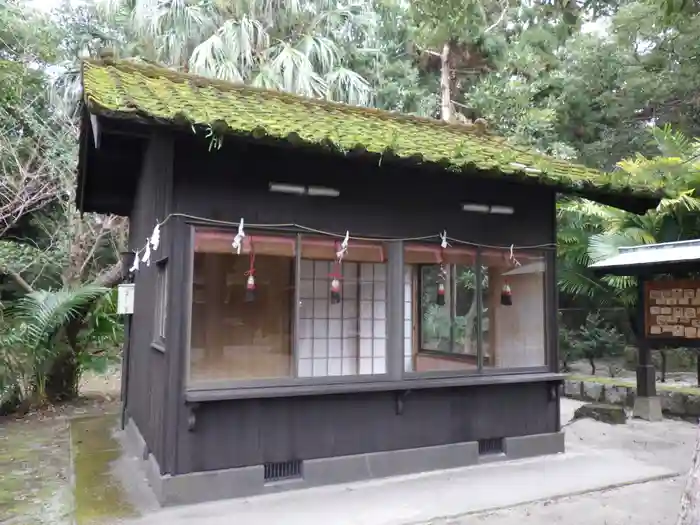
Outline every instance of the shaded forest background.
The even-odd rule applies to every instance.
[[[104,55],[162,63],[174,69],[306,95],[459,122],[485,119],[490,132],[501,135],[514,143],[604,170],[620,170],[640,183],[661,177],[678,195],[641,217],[579,199],[562,199],[558,204],[559,277],[561,317],[560,342],[564,367],[572,360],[624,353],[632,342],[626,320],[635,300],[635,280],[628,278],[594,278],[586,266],[622,246],[700,237],[700,203],[695,194],[700,181],[700,5],[690,0],[577,1],[573,0],[411,0],[89,0],[60,4],[48,11],[39,1],[0,0],[0,332],[0,410],[18,409],[76,396],[79,373],[90,368],[102,369],[118,358],[123,329],[115,311],[113,288],[121,278],[120,252],[124,249],[128,224],[124,218],[79,214],[73,205],[77,141],[76,115],[80,98],[79,59]],[[694,366],[695,354],[674,353],[680,367]]]

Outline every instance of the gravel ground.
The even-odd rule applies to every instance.
[[[467,516],[459,519],[435,521],[430,525],[523,525],[546,525],[560,523],[571,525],[672,525],[676,523],[685,475],[677,478],[651,482],[577,496],[525,505],[490,513]],[[626,425],[613,426],[589,420],[580,420],[567,424],[566,429],[567,449],[590,447],[622,450],[639,460],[653,464],[665,466],[684,474],[689,468],[697,431],[695,426],[689,423],[667,419],[659,424],[630,419]],[[569,421],[576,407],[583,403],[562,399],[562,421]]]

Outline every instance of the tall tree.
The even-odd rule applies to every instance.
[[[311,96],[334,99],[358,105],[369,105],[372,100],[370,87],[365,79],[347,66],[350,54],[362,52],[363,46],[372,41],[376,22],[370,0],[350,0],[343,2],[324,0],[234,0],[230,1],[180,0],[165,3],[158,0],[104,0],[105,12],[109,20],[126,20],[128,32],[134,35],[139,43],[134,54],[176,68],[203,75]]]
[[[452,0],[444,2],[435,2],[428,0],[417,0],[411,3],[411,11],[417,30],[417,42],[423,52],[438,59],[440,76],[440,116],[442,120],[451,121],[458,118],[454,108],[458,91],[462,87],[463,75],[458,75],[458,69],[466,72],[466,76],[480,73],[488,68],[490,53],[494,51],[498,44],[498,35],[492,32],[505,23],[511,6],[508,0]]]
[[[97,301],[97,294],[82,294],[78,291],[87,285],[95,289],[113,286],[122,278],[118,254],[123,245],[126,221],[122,218],[80,214],[75,208],[75,166],[77,155],[77,125],[71,114],[52,106],[48,95],[49,67],[61,60],[61,44],[65,36],[62,27],[24,2],[16,2],[0,13],[7,25],[1,26],[14,38],[2,40],[0,67],[0,239],[0,274],[10,279],[2,288],[3,307],[10,307],[19,296],[34,298],[41,318],[46,321],[41,305],[55,304],[59,298],[92,297],[92,302],[82,302],[80,314],[62,318],[58,332],[62,340],[51,360],[40,359],[50,367],[45,373],[47,389],[58,397],[75,395],[79,369],[77,358],[82,350],[80,336]],[[13,328],[4,322],[0,328]]]

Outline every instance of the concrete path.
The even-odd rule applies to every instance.
[[[585,420],[567,426],[567,454],[381,480],[161,510],[129,523],[133,525],[183,525],[188,522],[203,525],[227,525],[235,521],[236,525],[327,525],[402,525],[420,523],[511,525],[520,524],[526,519],[532,524],[565,522],[569,525],[600,523],[624,524],[619,518],[633,515],[640,502],[635,499],[641,496],[645,502],[658,501],[664,494],[666,506],[657,513],[662,518],[668,515],[674,501],[673,514],[677,509],[681,485],[675,477],[687,469],[694,440],[694,427],[686,423],[669,421],[654,424],[636,421],[616,427]],[[577,404],[565,399],[562,407],[563,421],[568,421]],[[629,489],[631,496],[616,499],[615,494]],[[606,511],[599,510],[606,497],[610,500]],[[636,524],[667,523],[660,521],[641,521],[637,518]],[[620,486],[628,486],[622,489],[609,490]]]

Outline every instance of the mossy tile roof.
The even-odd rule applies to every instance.
[[[319,100],[194,76],[139,62],[103,60],[84,62],[82,68],[84,99],[91,113],[189,125],[196,127],[209,126],[216,132],[263,136],[323,146],[342,152],[359,150],[381,155],[388,154],[420,163],[436,163],[448,170],[469,173],[478,172],[522,178],[541,184],[552,185],[563,191],[581,194],[606,194],[645,199],[663,196],[662,187],[637,186],[629,183],[627,176],[602,172],[513,146],[504,139],[484,132],[476,125],[449,124],[439,121]]]

